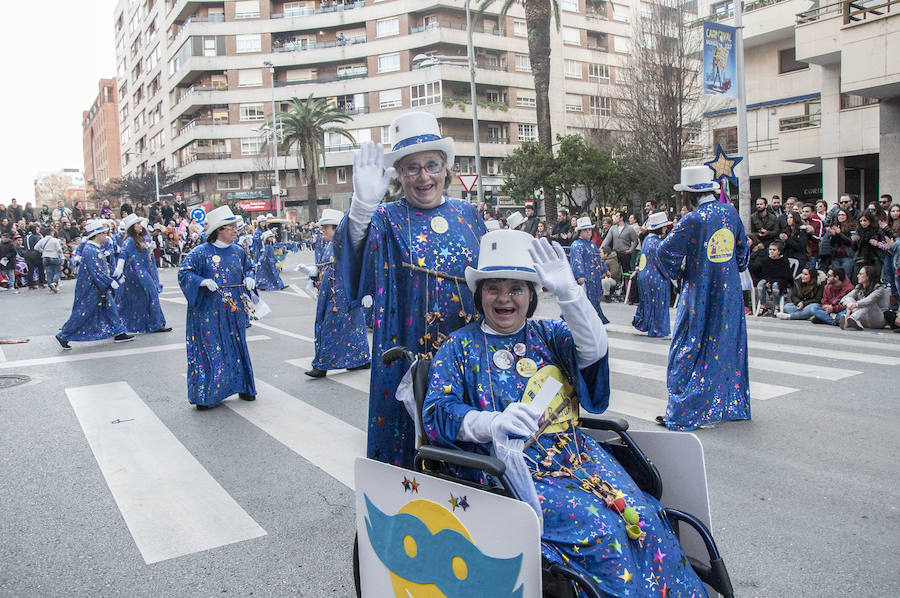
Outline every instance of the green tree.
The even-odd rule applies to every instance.
[[[552,178],[556,164],[551,150],[539,143],[525,141],[502,161],[503,171],[507,174],[500,192],[507,195],[517,202],[532,201],[536,199],[538,190],[552,185]]]
[[[329,105],[325,98],[313,98],[311,93],[306,99],[294,97],[288,101],[288,109],[275,115],[279,133],[281,138],[279,144],[293,150],[296,156],[298,172],[307,185],[308,221],[313,222],[318,218],[317,205],[317,173],[319,166],[324,160],[326,134],[336,134],[347,139],[352,144],[355,140],[350,132],[341,126],[353,119],[337,106]]]

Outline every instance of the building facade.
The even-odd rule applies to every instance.
[[[122,177],[118,111],[117,104],[117,85],[116,78],[100,79],[98,85],[98,94],[89,110],[83,111],[83,148],[84,178],[89,186],[97,188],[111,179]],[[97,209],[97,206],[88,205],[86,209]]]

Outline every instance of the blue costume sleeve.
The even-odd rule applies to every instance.
[[[466,450],[472,450],[472,444],[455,441],[463,420],[468,412],[474,409],[466,400],[467,394],[460,352],[463,348],[460,344],[460,340],[455,333],[449,337],[436,354],[431,367],[429,388],[423,406],[423,421],[426,433],[432,442],[439,445]]]
[[[687,225],[691,215],[689,214],[682,218],[670,233],[659,245],[657,251],[661,273],[670,280],[679,280],[682,276],[681,262],[687,253],[688,247],[691,243],[696,244],[697,240],[690,241],[691,233]]]
[[[183,261],[178,273],[178,279],[179,285],[185,296],[189,307],[194,308],[198,306],[201,293],[205,292],[205,289],[201,289],[200,284],[204,279],[200,272],[200,267],[202,259],[203,244],[190,252]],[[247,262],[250,260],[245,256],[243,259]]]
[[[381,245],[383,241],[382,222],[386,222],[383,206],[379,206],[372,218],[367,235],[360,250],[356,250],[350,237],[348,216],[346,214],[334,235],[334,253],[337,270],[344,285],[348,297],[352,304],[357,304],[365,295],[374,293],[376,277],[376,264]]]
[[[111,284],[113,280],[108,272],[108,266],[100,248],[95,251],[85,251],[84,258],[81,268],[86,268],[93,284],[102,291],[110,288]]]
[[[576,279],[586,278],[584,259],[582,249],[582,244],[577,240],[571,245],[570,260],[573,273]]]
[[[750,248],[743,224],[740,218],[736,218],[735,235],[735,259],[740,271],[744,271],[748,268],[749,260]]]
[[[242,264],[243,278],[253,278],[255,281],[255,275],[256,269],[251,259],[247,255],[245,251],[241,251],[237,253],[240,257]],[[272,253],[272,258],[274,261],[274,253]]]

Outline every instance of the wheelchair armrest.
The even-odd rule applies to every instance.
[[[483,471],[488,474],[498,477],[504,476],[505,470],[505,464],[495,457],[435,446],[421,446],[418,451],[418,456],[422,459],[449,463],[460,466]]]
[[[629,426],[628,422],[624,418],[587,416],[581,415],[579,418],[579,426],[586,428],[591,429],[612,431],[618,433],[627,431]]]
[[[400,358],[406,358],[410,364],[414,361],[416,356],[407,348],[403,346],[394,346],[387,350],[382,355],[382,360],[384,364],[388,365]]]

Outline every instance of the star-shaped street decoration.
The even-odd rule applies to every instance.
[[[716,155],[714,159],[704,163],[714,171],[713,179],[719,181],[724,177],[729,179],[733,184],[737,184],[737,177],[734,172],[734,167],[744,159],[740,156],[731,157],[726,155],[720,143],[716,146]]]

